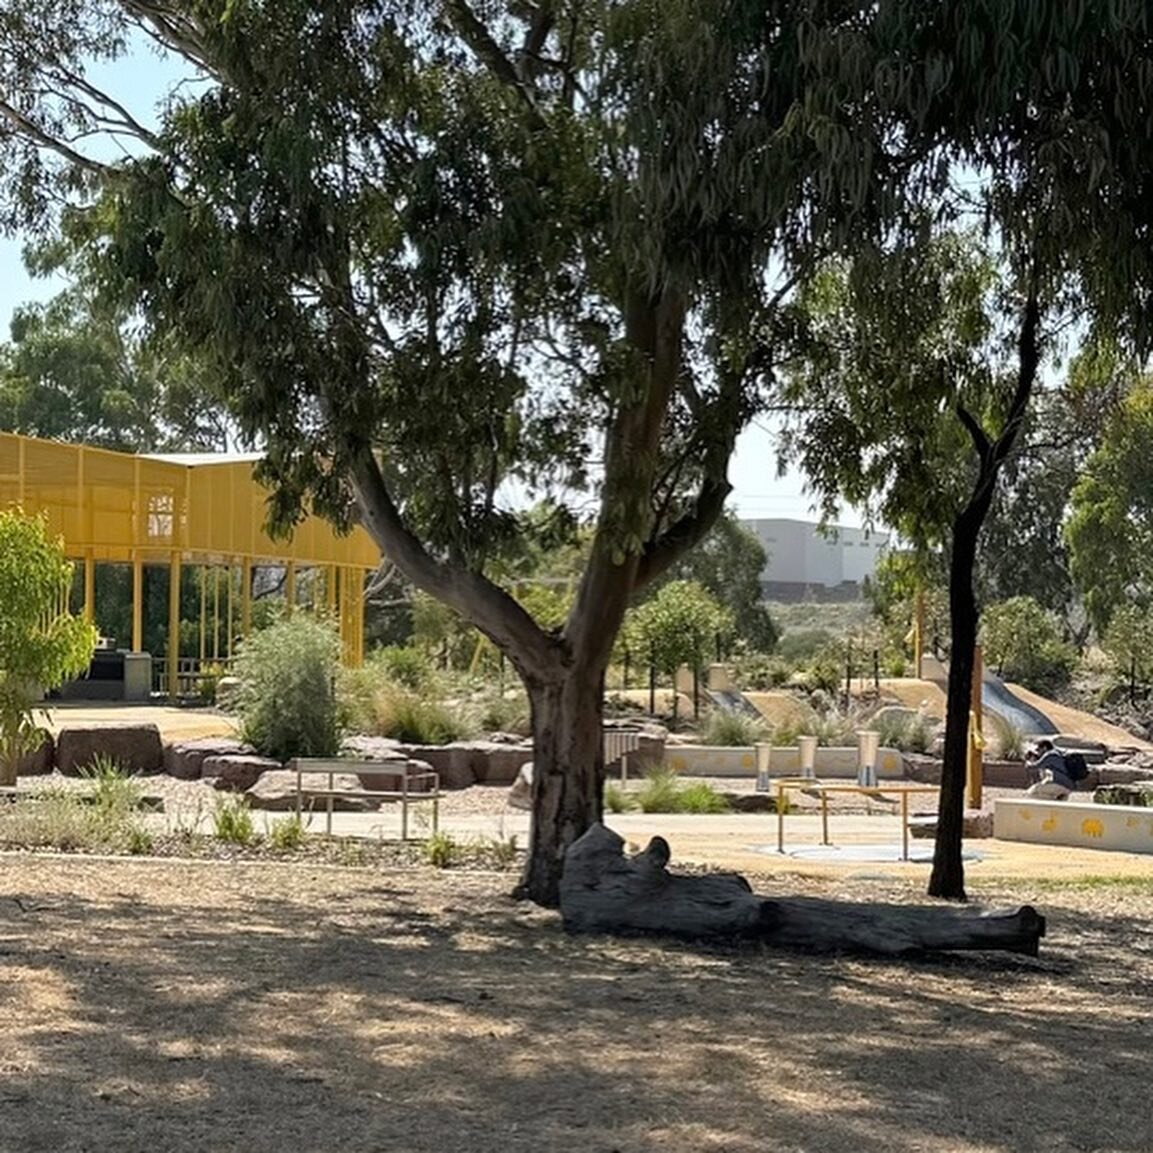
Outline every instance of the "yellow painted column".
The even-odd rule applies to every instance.
[[[84,603],[83,614],[86,621],[93,622],[95,615],[95,561],[91,548],[85,551],[84,564]]]
[[[179,696],[179,647],[181,574],[181,555],[177,552],[173,552],[170,557],[169,588],[169,604],[167,650],[168,694],[174,700]]]
[[[226,603],[227,628],[226,637],[226,658],[231,659],[233,652],[233,644],[235,628],[234,619],[234,597],[235,565],[230,561],[227,570]]]
[[[207,635],[207,601],[206,588],[207,574],[204,565],[198,565],[199,577],[199,662],[202,667],[205,662],[207,653],[206,639]]]
[[[983,668],[983,653],[980,645],[976,645],[974,653],[974,659],[971,696],[971,704],[967,782],[967,803],[970,808],[981,809],[983,788],[983,708],[982,704]]]
[[[922,677],[922,664],[924,649],[925,603],[924,591],[922,587],[918,587],[915,603],[914,640],[914,657],[915,677],[919,679]]]
[[[297,588],[296,575],[296,566],[294,561],[289,561],[286,566],[285,585],[285,597],[286,605],[290,608],[294,607],[296,603]]]
[[[18,464],[17,468],[18,484],[18,504],[23,511],[25,502],[26,482],[26,440],[21,436],[17,441],[18,449]]]
[[[338,577],[338,570],[335,565],[330,565],[325,569],[326,597],[327,608],[330,616],[335,617],[338,603],[338,591],[337,587]]]
[[[218,662],[220,658],[220,579],[221,573],[220,566],[216,565],[213,569],[213,634],[212,653],[214,662]]]
[[[143,564],[138,555],[134,555],[133,561],[132,622],[132,651],[137,652],[143,651]]]
[[[241,572],[241,635],[246,638],[251,631],[251,594],[253,567],[250,559],[246,558],[242,561]]]

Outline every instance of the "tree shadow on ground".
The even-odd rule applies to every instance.
[[[0,887],[0,1116],[0,1151],[269,1150],[620,1150],[841,1151],[1150,1149],[1153,1136],[1145,1109],[1131,1108],[1147,1091],[1146,1041],[1153,1002],[1149,956],[1125,950],[1149,909],[1136,910],[1133,925],[1054,903],[1050,917],[1078,928],[1037,960],[978,955],[909,962],[795,955],[767,949],[564,936],[556,917],[506,900],[507,879],[464,874],[118,863],[86,864],[8,860]]]

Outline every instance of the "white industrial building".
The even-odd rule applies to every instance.
[[[767,554],[767,563],[760,580],[765,599],[793,601],[808,600],[849,600],[861,596],[865,579],[873,575],[879,558],[889,543],[889,534],[868,529],[830,526],[822,532],[814,522],[789,519],[758,519],[741,521],[759,539]]]

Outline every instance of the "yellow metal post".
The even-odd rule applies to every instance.
[[[198,565],[199,579],[199,663],[202,667],[206,660],[207,649],[206,645],[207,629],[207,621],[206,570],[204,565]]]
[[[84,561],[84,604],[83,613],[85,620],[92,622],[95,617],[95,560],[91,549],[87,549],[85,554]]]
[[[295,606],[297,593],[296,568],[295,562],[289,561],[286,567],[285,584],[285,599],[287,607],[291,608]]]
[[[245,558],[242,563],[241,570],[241,635],[247,637],[251,630],[251,596],[253,569],[251,559]]]
[[[983,778],[983,720],[982,697],[983,675],[983,655],[981,646],[977,645],[975,649],[972,681],[968,768],[967,777],[967,805],[973,809],[980,809],[982,804]]]
[[[925,604],[924,589],[919,586],[917,590],[915,603],[914,642],[914,659],[915,675],[919,680],[922,676],[922,664],[924,648]]]
[[[218,662],[220,658],[220,579],[221,573],[220,566],[216,565],[213,569],[213,636],[212,653],[214,662]]]
[[[227,569],[226,604],[227,623],[226,640],[226,657],[230,659],[232,655],[235,626],[234,621],[234,588],[235,574],[234,565],[230,562]]]
[[[132,651],[137,652],[143,651],[143,563],[137,555],[133,560]]]
[[[181,555],[177,552],[173,552],[170,557],[169,586],[169,604],[167,650],[168,694],[174,700],[179,696],[179,646],[181,583]]]

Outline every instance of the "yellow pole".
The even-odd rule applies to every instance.
[[[226,604],[227,624],[226,647],[226,657],[231,660],[234,632],[234,591],[235,569],[231,561],[227,569]]]
[[[922,664],[924,649],[925,601],[923,587],[918,586],[915,603],[914,642],[914,661],[915,675],[918,680],[922,677]]]
[[[220,654],[220,568],[217,564],[213,569],[213,661],[218,663]]]
[[[982,804],[983,776],[983,713],[982,708],[983,656],[981,645],[975,646],[971,695],[971,706],[967,784],[967,805],[973,809],[980,809]]]
[[[286,567],[285,588],[285,600],[288,608],[294,607],[296,603],[296,566],[294,561],[289,561]]]
[[[241,572],[241,635],[247,637],[251,630],[251,607],[252,563],[250,559],[246,558],[242,561]]]
[[[206,584],[206,571],[203,565],[198,565],[199,579],[199,663],[202,667],[206,659],[207,609]]]
[[[181,575],[181,558],[179,552],[173,552],[170,557],[168,633],[167,645],[168,691],[170,698],[174,700],[179,696],[179,648]]]
[[[95,560],[91,549],[86,549],[84,561],[84,607],[83,614],[86,621],[93,622],[95,615]]]
[[[137,554],[133,556],[133,568],[132,645],[133,652],[143,651],[143,563]]]

